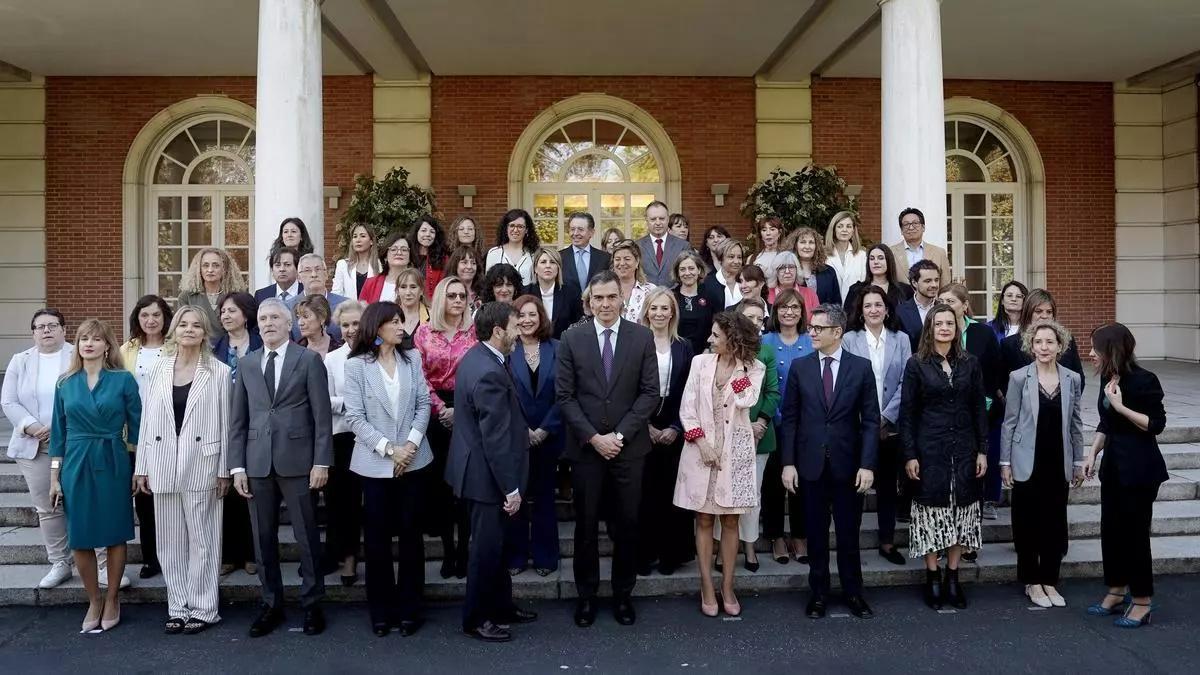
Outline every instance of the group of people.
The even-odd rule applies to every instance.
[[[759,570],[756,543],[765,536],[775,561],[809,564],[808,617],[823,618],[831,600],[828,529],[834,523],[841,594],[855,617],[873,616],[863,593],[859,540],[864,495],[874,488],[879,511],[878,554],[893,564],[906,564],[894,540],[896,521],[909,522],[909,556],[925,562],[924,601],[932,608],[968,606],[958,567],[982,548],[982,520],[994,517],[1002,485],[1010,486],[1019,577],[1034,605],[1063,607],[1058,571],[1067,547],[1067,491],[1101,470],[1105,597],[1087,610],[1133,628],[1149,622],[1153,595],[1149,534],[1152,503],[1167,474],[1154,437],[1166,426],[1160,385],[1135,359],[1133,335],[1121,323],[1104,324],[1091,334],[1091,354],[1100,377],[1100,425],[1090,449],[1083,444],[1080,408],[1085,379],[1075,340],[1059,322],[1052,294],[1009,281],[991,320],[977,319],[967,287],[951,282],[945,251],[923,240],[924,216],[914,208],[899,214],[903,243],[863,247],[854,213],[836,213],[824,234],[767,218],[754,226],[754,250],[714,225],[693,250],[685,217],[654,201],[646,209],[647,235],[637,240],[597,235],[589,213],[570,214],[565,249],[542,247],[529,213],[516,208],[500,218],[495,246],[483,252],[474,221],[461,217],[447,230],[431,215],[377,243],[369,227],[355,225],[332,277],[299,219],[285,219],[269,255],[274,283],[249,295],[237,264],[223,249],[201,249],[190,264],[175,305],[149,295],[134,305],[124,345],[105,322],[87,318],[67,344],[65,317],[55,309],[39,309],[30,322],[35,346],[14,356],[3,382],[3,408],[15,427],[8,451],[25,474],[51,566],[40,586],[57,586],[78,570],[90,600],[82,631],[110,630],[118,624],[127,546],[140,526],[144,577],[164,574],[168,599],[166,633],[198,633],[217,623],[219,577],[240,568],[260,578],[264,605],[249,634],[265,636],[285,621],[278,530],[285,502],[299,551],[304,633],[321,633],[325,575],[356,584],[362,550],[372,631],[411,635],[421,628],[426,534],[441,540],[441,576],[467,579],[462,630],[481,641],[509,641],[513,625],[538,618],[512,601],[511,578],[529,570],[546,577],[560,566],[556,497],[574,500],[575,624],[590,627],[598,614],[600,521],[612,543],[612,615],[623,626],[637,621],[632,595],[638,575],[667,574],[696,559],[704,615],[740,615],[734,569]],[[317,493],[324,496],[326,540],[320,537]]]

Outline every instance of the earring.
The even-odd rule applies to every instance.
[[[380,346],[383,344],[383,340],[379,337],[375,337],[377,338],[373,341],[375,346]]]

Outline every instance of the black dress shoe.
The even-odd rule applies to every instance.
[[[617,600],[614,607],[614,617],[619,624],[626,626],[634,625],[636,621],[636,613],[630,598],[625,597]]]
[[[878,550],[879,555],[892,564],[904,566],[906,563],[905,557],[894,547],[889,550],[885,550],[881,546]]]
[[[390,625],[385,622],[381,623],[373,623],[372,629],[374,633],[377,637],[385,637],[389,634],[390,630]]]
[[[312,636],[320,634],[324,631],[326,626],[323,612],[320,607],[313,607],[305,610],[304,614],[303,629],[304,634]]]
[[[424,619],[413,619],[411,620],[402,620],[399,624],[399,632],[404,637],[408,637],[414,635],[424,624]]]
[[[813,595],[807,603],[805,612],[807,617],[813,619],[819,619],[826,617],[826,603],[824,597]]]
[[[454,574],[455,578],[460,579],[465,579],[467,575],[468,566],[466,561],[461,561],[455,565],[454,570]]]
[[[638,576],[649,576],[653,573],[654,569],[654,561],[650,561],[639,564],[636,572]]]
[[[956,569],[948,569],[946,574],[945,595],[945,599],[949,604],[958,609],[965,609],[968,605],[966,597],[959,580],[959,571]]]
[[[858,595],[846,597],[845,601],[849,609],[854,616],[861,619],[866,619],[873,618],[874,614],[869,606],[862,597]]]
[[[497,625],[504,625],[530,623],[536,621],[539,615],[536,612],[522,609],[518,607],[514,607],[511,611],[505,613],[496,621]]]
[[[579,599],[577,603],[574,615],[575,624],[580,627],[589,627],[594,624],[597,610],[595,599]]]
[[[285,615],[281,609],[264,606],[258,617],[254,621],[251,626],[249,632],[249,636],[253,638],[260,637],[267,635],[274,631],[285,619]]]
[[[472,638],[487,642],[503,642],[510,641],[512,637],[511,633],[499,627],[490,621],[486,621],[478,627],[470,629],[464,629],[464,633]]]
[[[938,610],[942,609],[944,599],[944,595],[942,585],[941,570],[926,570],[926,580],[923,590],[924,601],[931,609]]]
[[[454,576],[455,570],[455,566],[453,560],[449,558],[443,558],[440,568],[440,576],[444,579],[448,579]]]
[[[680,565],[673,563],[660,561],[657,569],[659,573],[664,576],[668,576],[673,575]]]
[[[161,567],[157,565],[147,565],[142,566],[138,574],[139,578],[144,579],[148,579],[161,574]]]

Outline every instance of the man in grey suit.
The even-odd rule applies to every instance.
[[[288,298],[285,302],[289,310],[294,311],[295,305],[304,297],[315,294],[325,297],[329,305],[331,318],[337,306],[348,298],[328,291],[328,273],[326,263],[322,257],[314,253],[302,255],[298,264],[297,273],[299,281],[304,292]],[[327,333],[339,341],[343,340],[340,327],[335,323],[331,322],[327,329]],[[300,336],[298,325],[294,325],[291,332],[292,340],[299,340]]]
[[[231,403],[228,460],[236,491],[250,501],[260,583],[263,588],[264,608],[250,628],[250,637],[260,637],[273,631],[283,620],[284,592],[279,563],[278,534],[280,499],[286,500],[295,536],[301,550],[301,599],[305,612],[303,629],[310,636],[324,631],[325,620],[318,604],[324,593],[323,577],[319,573],[320,538],[311,490],[321,489],[327,481],[329,467],[333,462],[331,413],[326,370],[318,354],[288,342],[292,317],[284,302],[272,297],[259,304],[257,320],[264,347],[241,358]]]
[[[659,286],[670,288],[672,284],[670,276],[674,262],[682,252],[689,249],[690,245],[684,240],[668,233],[669,209],[662,201],[652,201],[645,209],[645,216],[649,232],[645,237],[640,238],[637,242],[641,251],[642,267],[649,283]]]

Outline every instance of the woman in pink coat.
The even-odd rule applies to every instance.
[[[702,612],[708,616],[717,616],[718,602],[711,575],[714,522],[721,517],[722,604],[727,614],[737,617],[742,609],[734,593],[733,582],[738,543],[738,517],[758,504],[755,464],[756,442],[748,412],[758,399],[765,371],[763,364],[757,360],[760,339],[758,328],[740,313],[724,312],[715,316],[709,342],[712,353],[695,356],[683,394],[679,412],[685,440],[681,456],[673,501],[676,506],[697,512],[696,547],[700,570]]]

